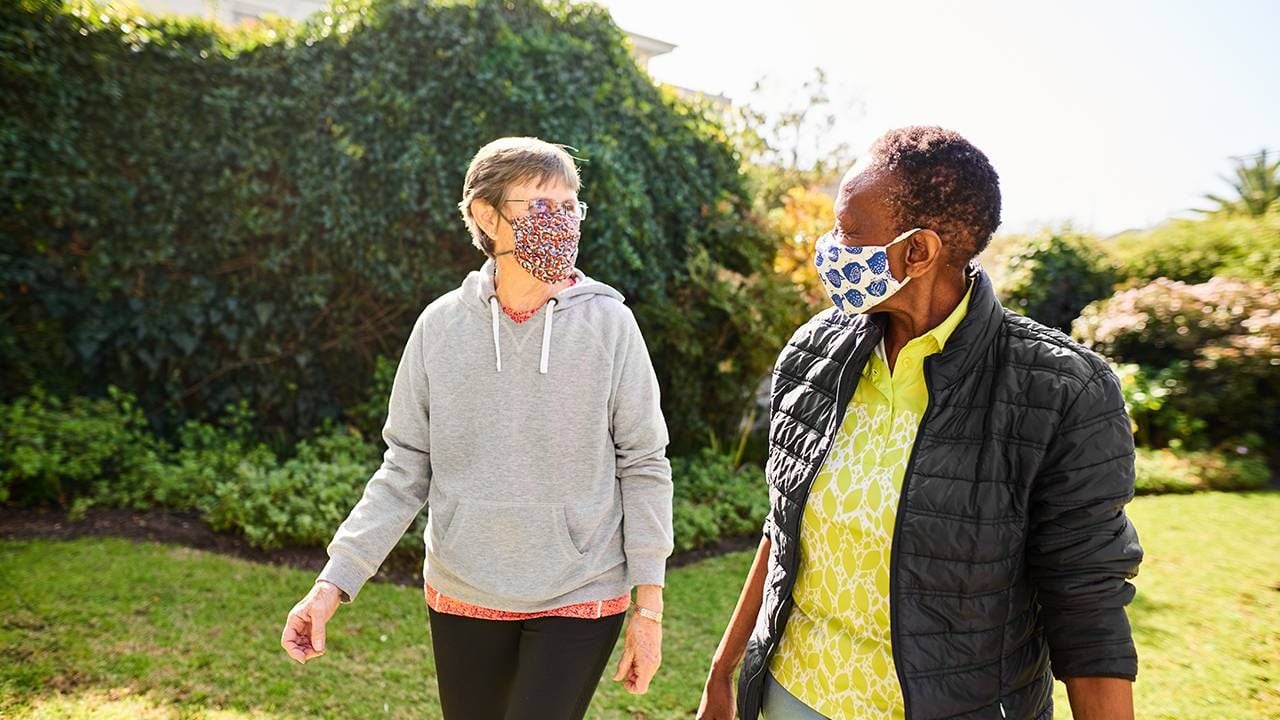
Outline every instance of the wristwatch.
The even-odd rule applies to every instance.
[[[661,624],[663,615],[662,612],[636,605],[635,610],[636,614],[654,621]]]

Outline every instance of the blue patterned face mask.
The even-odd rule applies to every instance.
[[[887,248],[907,239],[922,228],[914,228],[901,234],[884,246],[849,246],[841,244],[836,238],[834,230],[824,235],[816,241],[814,262],[821,280],[837,309],[848,315],[864,313],[900,290],[910,280],[909,276],[900,281],[894,278],[889,269]]]

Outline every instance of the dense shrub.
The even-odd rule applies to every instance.
[[[110,387],[107,397],[97,400],[79,397],[63,400],[37,387],[29,394],[0,407],[0,499],[25,505],[56,504],[66,507],[79,497],[104,495],[116,487],[152,487],[162,479],[164,446],[154,438],[133,396]]]
[[[1185,409],[1188,388],[1184,381],[1187,363],[1184,361],[1154,372],[1145,371],[1141,365],[1130,363],[1112,366],[1119,379],[1127,408],[1133,427],[1136,445],[1146,447],[1194,447],[1207,445],[1205,431],[1208,425],[1204,419],[1187,413]]]
[[[240,464],[234,473],[214,485],[204,516],[216,530],[239,530],[255,547],[272,548],[293,545],[324,546],[359,499],[365,484],[378,463],[373,444],[356,435],[331,430],[298,444],[295,456],[279,465]]]
[[[190,420],[178,430],[176,446],[154,436],[132,395],[111,386],[107,397],[95,400],[77,396],[65,401],[37,386],[28,394],[0,406],[0,499],[22,506],[55,505],[79,514],[92,505],[141,509],[160,507],[177,510],[205,511],[216,487],[244,467],[274,467],[278,461],[269,448],[252,440],[252,415],[244,405],[231,406],[213,423]]]
[[[252,415],[244,406],[231,406],[213,423],[191,421],[183,425],[177,445],[169,445],[149,435],[132,396],[114,389],[107,401],[59,400],[40,390],[1,406],[0,485],[9,504],[27,506],[54,503],[79,514],[91,506],[177,509],[195,512],[217,530],[242,534],[256,547],[323,546],[359,498],[368,479],[380,461],[379,445],[357,432],[329,424],[298,444],[289,458],[281,458],[250,438]],[[769,508],[763,470],[753,463],[737,467],[731,455],[711,448],[694,455],[673,458],[675,551],[682,552],[707,547],[723,539],[757,535]],[[1139,493],[1256,489],[1266,485],[1268,474],[1258,437],[1209,453],[1139,448],[1137,464]],[[399,541],[398,550],[421,554],[425,512]]]
[[[377,356],[397,357],[417,311],[480,264],[455,208],[467,160],[482,143],[501,135],[530,134],[573,145],[582,161],[583,196],[592,206],[579,263],[586,271],[619,287],[635,310],[655,359],[677,450],[702,445],[710,434],[730,436],[752,390],[792,327],[793,289],[768,271],[774,247],[752,216],[739,161],[721,128],[700,111],[658,88],[638,68],[605,10],[590,4],[520,0],[339,2],[299,25],[282,22],[242,32],[220,29],[201,20],[156,18],[68,1],[22,0],[0,4],[0,195],[0,393],[13,398],[38,378],[60,393],[90,394],[111,383],[130,390],[165,431],[238,400],[247,400],[278,449],[365,398]]]
[[[1173,220],[1149,230],[1123,234],[1107,242],[1118,262],[1122,276],[1138,283],[1164,278],[1195,284],[1206,282],[1216,276],[1275,283],[1280,281],[1280,212],[1259,217],[1216,216],[1198,220]]]
[[[276,452],[254,439],[254,415],[243,402],[227,408],[223,415],[212,422],[188,420],[180,428],[160,482],[153,487],[140,489],[145,495],[145,504],[180,510],[208,511],[216,488],[246,468],[255,467],[272,467],[278,463]],[[97,504],[119,504],[115,498],[108,496],[97,499]]]
[[[63,401],[40,389],[0,406],[0,502],[23,506],[55,505],[79,514],[91,507],[164,508],[195,512],[219,531],[242,533],[254,547],[273,548],[292,545],[323,546],[360,497],[365,484],[382,459],[378,441],[350,429],[327,423],[297,445],[286,459],[252,439],[252,413],[243,405],[231,406],[213,422],[187,421],[172,445],[153,437],[132,396],[113,388],[108,399],[95,401],[82,398]],[[677,551],[696,549],[725,538],[758,532],[769,505],[761,468],[752,464],[735,469],[733,460],[718,451],[706,450],[697,455],[672,460],[675,479],[674,519]],[[399,549],[421,552],[425,512],[401,539]]]
[[[1259,454],[1242,447],[1239,452],[1231,450],[1224,452],[1195,452],[1158,449],[1138,448],[1135,463],[1136,475],[1136,490],[1138,494],[1181,493],[1207,490],[1230,491],[1256,490],[1268,487],[1269,471],[1265,459]]]
[[[1086,308],[1073,326],[1073,334],[1086,345],[1110,358],[1153,366],[1173,360],[1201,360],[1210,348],[1218,355],[1228,347],[1235,347],[1243,354],[1259,357],[1263,365],[1271,365],[1267,356],[1272,344],[1261,340],[1271,339],[1273,317],[1280,309],[1280,289],[1268,285],[1219,278],[1196,286],[1162,278],[1142,287],[1126,290]]]
[[[1044,231],[1016,242],[1005,240],[1006,254],[1003,266],[996,275],[999,281],[996,290],[1005,305],[1046,325],[1066,331],[1083,308],[1093,301],[1109,296],[1117,279],[1112,262],[1095,238],[1066,229],[1059,231]]]
[[[762,468],[753,464],[735,468],[731,459],[717,451],[705,449],[697,455],[672,460],[675,490],[674,507],[674,529],[676,552],[691,550],[711,544],[722,538],[736,537],[760,532],[769,507],[768,495]]]
[[[1116,362],[1142,366],[1129,387],[1155,382],[1164,391],[1148,399],[1159,403],[1151,411],[1171,415],[1148,423],[1151,444],[1161,446],[1185,431],[1193,433],[1193,446],[1206,447],[1225,442],[1239,442],[1253,436],[1272,440],[1268,451],[1274,458],[1279,449],[1273,440],[1280,435],[1280,290],[1270,285],[1218,278],[1196,286],[1161,278],[1143,287],[1126,290],[1086,308],[1072,329],[1077,339]]]

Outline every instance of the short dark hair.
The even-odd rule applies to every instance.
[[[1001,202],[998,176],[985,154],[956,132],[935,126],[910,126],[889,131],[875,141],[870,150],[870,167],[889,171],[896,187],[895,195],[890,199],[890,210],[905,229],[916,227],[931,229],[938,233],[951,256],[965,265],[985,249],[1000,222]]]

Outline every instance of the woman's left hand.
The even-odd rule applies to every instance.
[[[628,620],[622,657],[613,680],[623,682],[627,691],[633,694],[645,694],[661,663],[662,628],[660,622],[632,613]]]

